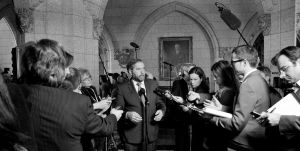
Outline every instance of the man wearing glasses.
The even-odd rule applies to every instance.
[[[239,90],[238,98],[234,101],[233,108],[232,118],[213,117],[211,120],[215,125],[224,129],[230,133],[232,137],[228,145],[229,150],[247,151],[254,150],[265,150],[266,143],[265,139],[265,128],[259,125],[257,121],[251,117],[250,112],[255,111],[260,113],[268,109],[270,104],[268,89],[268,85],[262,77],[259,72],[256,68],[258,64],[259,60],[258,55],[256,49],[250,46],[243,45],[235,48],[232,53],[232,58],[231,62],[238,74],[242,74],[243,78]]]
[[[300,150],[300,146],[299,142],[300,138],[300,117],[292,115],[281,115],[274,113],[269,113],[263,112],[257,120],[261,123],[266,120],[266,125],[270,128],[274,130],[272,135],[279,136],[281,139],[279,144],[277,145],[281,147],[280,151],[281,150],[290,150],[288,151]],[[273,65],[277,66],[280,72],[280,78],[285,78],[288,82],[296,84],[299,88],[300,83],[300,48],[293,46],[288,46],[282,50],[273,57],[271,61]],[[297,96],[300,97],[300,93],[299,89],[296,92]]]

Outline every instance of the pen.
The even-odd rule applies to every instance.
[[[271,113],[277,108],[275,107],[270,111],[267,113]]]

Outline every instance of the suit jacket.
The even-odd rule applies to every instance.
[[[265,128],[259,125],[255,119],[251,117],[250,112],[253,111],[260,113],[267,110],[269,107],[270,102],[269,98],[268,85],[264,79],[260,75],[259,71],[254,71],[245,78],[240,86],[238,97],[233,104],[233,115],[232,119],[215,117],[213,118],[213,122],[218,126],[230,131],[233,136],[231,143],[232,147],[238,150],[244,150],[242,149],[251,150],[263,150],[266,145]]]
[[[30,118],[19,122],[27,124],[29,119],[33,129],[33,134],[31,137],[35,139],[38,150],[47,151],[82,151],[82,146],[80,142],[81,137],[83,134],[100,136],[109,135],[112,133],[117,122],[115,115],[109,115],[104,119],[98,116],[94,112],[93,107],[89,98],[85,96],[69,91],[61,89],[38,85],[25,85],[9,84],[8,87],[13,103],[17,104],[25,102],[26,106],[22,106],[28,109],[30,115],[19,115],[20,117],[27,116]]]
[[[145,79],[144,83],[146,90],[146,96],[148,100],[147,111],[146,118],[143,113],[144,109],[144,106],[139,96],[134,87],[132,80],[118,86],[118,94],[116,100],[116,106],[120,106],[124,109],[124,113],[119,123],[119,130],[121,135],[125,140],[125,142],[130,143],[137,144],[142,143],[143,139],[142,137],[143,133],[143,123],[146,122],[147,128],[147,137],[150,143],[157,139],[158,131],[159,130],[158,123],[154,121],[155,113],[159,108],[165,113],[166,107],[161,98],[153,92],[158,86],[157,82],[153,80]],[[138,123],[134,123],[127,119],[125,117],[127,111],[134,111],[143,117],[143,121]]]
[[[298,116],[286,115],[282,115],[280,119],[278,127],[272,127],[273,129],[273,134],[279,134],[276,136],[280,138],[278,138],[278,143],[283,151],[298,151],[300,150],[300,146],[299,142],[300,138],[300,127],[299,125],[300,121],[300,117]],[[298,97],[298,101],[300,101],[300,92],[299,89],[296,93],[296,94]]]

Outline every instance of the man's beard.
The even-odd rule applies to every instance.
[[[145,80],[145,75],[141,75],[139,76],[133,76],[133,79],[139,82],[141,82]]]

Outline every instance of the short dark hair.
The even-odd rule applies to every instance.
[[[238,46],[233,49],[232,53],[236,54],[238,59],[244,59],[248,61],[251,67],[256,68],[258,64],[259,59],[258,58],[258,54],[257,50],[253,47],[248,45],[240,45],[242,46]]]
[[[46,85],[54,87],[58,87],[64,80],[65,76],[65,69],[66,65],[65,52],[62,46],[59,45],[56,41],[48,39],[42,39],[37,42],[31,44],[25,48],[25,51],[23,57],[22,55],[22,59],[24,67],[24,72],[25,82]]]
[[[266,76],[271,77],[271,71],[268,67],[264,66],[260,66],[258,67],[257,68],[257,69],[265,74]]]
[[[130,60],[126,66],[127,70],[127,71],[132,70],[134,65],[138,62],[144,62],[140,59],[134,59]]]
[[[271,63],[276,66],[278,65],[278,58],[282,55],[286,56],[294,65],[296,62],[300,57],[300,48],[295,46],[289,46],[284,48],[279,52],[271,59]]]

